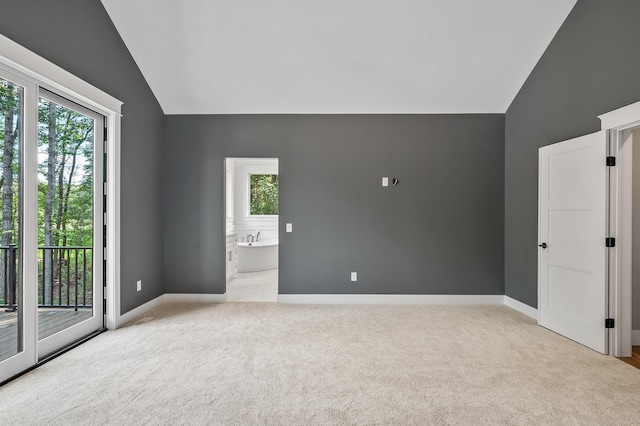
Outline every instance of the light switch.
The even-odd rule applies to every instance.
[[[291,231],[292,233],[292,223],[286,223],[286,232],[290,233]]]
[[[389,178],[387,177],[382,177],[382,185],[383,187],[387,187],[389,184]]]

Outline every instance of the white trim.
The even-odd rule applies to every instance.
[[[237,227],[244,227],[250,229],[264,229],[277,230],[278,224],[278,215],[250,215],[250,176],[254,174],[279,174],[279,159],[275,158],[229,157],[233,162],[233,184],[234,204],[233,208],[234,212],[234,225]]]
[[[618,125],[613,128],[608,128],[610,147],[609,155],[617,157],[617,166],[612,168],[610,172],[610,235],[617,238],[616,248],[609,249],[610,268],[609,273],[609,318],[615,318],[616,326],[610,332],[609,354],[618,357],[631,356],[632,334],[632,281],[631,276],[632,266],[631,241],[632,205],[629,201],[632,197],[632,169],[633,165],[632,156],[632,134],[628,130],[640,125],[640,103],[637,103],[605,115],[616,118],[603,122],[603,126]]]
[[[107,228],[107,268],[106,272],[107,276],[106,297],[107,301],[106,320],[106,326],[110,329],[115,329],[122,323],[121,312],[120,280],[121,264],[121,241],[120,237],[121,233],[120,225],[121,221],[120,211],[121,189],[121,116],[117,114],[110,114],[107,118],[108,135],[107,146],[107,216],[106,220]]]
[[[113,325],[108,329],[116,329],[132,322],[136,321],[144,316],[149,312],[154,309],[165,304],[174,303],[209,303],[214,304],[226,302],[227,298],[226,294],[180,294],[166,293],[150,301],[129,311],[123,315],[119,315]]]
[[[22,226],[23,236],[22,265],[23,271],[22,286],[24,302],[23,301],[24,345],[25,351],[32,357],[30,365],[36,364],[37,359],[38,319],[37,315],[38,287],[28,283],[38,283],[37,268],[33,268],[37,263],[38,234],[37,230],[38,222],[37,214],[38,210],[37,173],[38,162],[37,157],[37,143],[27,143],[27,141],[37,141],[38,112],[38,97],[37,88],[32,86],[30,91],[25,87],[24,105],[23,144],[23,186],[22,190],[23,204],[23,209],[22,213],[24,222]]]
[[[499,295],[366,295],[348,294],[344,295],[336,294],[279,294],[277,303],[290,304],[363,304],[378,305],[382,304],[393,305],[505,305],[532,318],[537,319],[537,309],[531,307],[507,296]],[[164,304],[175,303],[202,303],[217,304],[227,302],[227,294],[202,294],[194,293],[184,294],[166,293],[134,309],[119,317],[118,328],[141,318],[150,311]],[[640,330],[638,336],[640,340]]]
[[[196,293],[190,294],[185,294],[165,293],[165,303],[210,303],[212,304],[223,303],[227,301],[227,294],[200,294]]]
[[[279,294],[277,298],[278,303],[297,304],[382,304],[405,305],[504,305],[504,295],[387,295],[365,294]]]
[[[610,172],[610,230],[611,236],[618,238],[620,243],[616,248],[610,249],[609,292],[609,317],[615,319],[617,325],[609,333],[609,354],[616,357],[631,356],[631,342],[635,336],[631,324],[632,309],[631,296],[632,287],[631,278],[631,252],[630,240],[624,237],[631,235],[630,222],[631,206],[624,198],[630,196],[632,160],[628,158],[632,153],[631,145],[625,140],[625,131],[640,126],[640,101],[599,116],[602,130],[608,131],[610,146],[609,155],[618,157],[617,164]]]
[[[640,101],[598,116],[601,121],[601,130],[605,130],[618,129],[635,126],[640,120]]]
[[[632,230],[632,204],[633,132],[625,129],[614,129],[609,132],[610,148],[609,155],[617,157],[617,164],[610,172],[610,224],[609,235],[616,237],[616,248],[609,249],[609,318],[614,318],[616,325],[609,333],[610,340],[609,353],[614,356],[619,357],[631,356],[632,322]]]
[[[165,302],[165,295],[162,295],[144,304],[137,307],[118,317],[118,320],[113,328],[109,327],[109,329],[115,329],[137,320],[152,310],[164,304]]]
[[[639,346],[640,344],[640,330],[633,330],[632,333],[632,345],[635,346]]]
[[[504,298],[504,304],[509,307],[515,310],[536,320],[538,320],[538,311],[537,309],[505,295]]]

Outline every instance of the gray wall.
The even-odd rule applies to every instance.
[[[332,294],[355,293],[392,294],[504,294],[503,227],[504,114],[490,115],[315,115],[167,116],[164,141],[165,247],[164,273],[167,293],[221,293],[225,292],[223,182],[225,157],[279,157],[281,186],[280,201],[280,272],[279,291],[283,294]],[[381,176],[400,179],[397,187],[381,188]],[[294,223],[294,233],[283,232],[286,221]],[[351,270],[359,272],[359,282],[348,281]]]
[[[164,293],[161,265],[162,261],[162,193],[160,169],[161,158],[160,145],[163,120],[162,111],[99,0],[28,0],[12,1],[0,1],[0,33],[124,102],[122,125],[122,211],[121,309],[123,313]],[[136,294],[135,285],[137,279],[143,279],[143,291]]]
[[[505,290],[507,295],[534,307],[537,305],[537,151],[539,147],[599,130],[600,126],[598,115],[640,100],[640,56],[636,53],[640,42],[640,2],[636,0],[579,0],[567,19],[507,111],[505,122]]]

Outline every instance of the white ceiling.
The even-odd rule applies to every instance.
[[[576,2],[571,0],[185,0],[101,0],[166,114],[335,113],[504,113]]]

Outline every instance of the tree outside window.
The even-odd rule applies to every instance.
[[[279,180],[277,174],[252,174],[250,177],[250,215],[279,215],[279,207],[278,203],[279,197]]]

